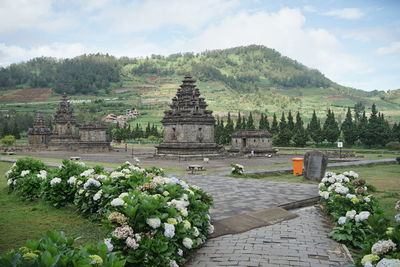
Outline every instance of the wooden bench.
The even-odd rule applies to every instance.
[[[189,165],[187,169],[187,170],[191,172],[191,174],[193,174],[197,171],[203,171],[205,170],[203,166],[199,165]]]
[[[79,161],[80,159],[80,157],[78,156],[71,156],[70,159],[72,161]]]

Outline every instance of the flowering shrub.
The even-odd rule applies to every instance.
[[[244,167],[241,165],[236,163],[232,163],[231,165],[232,169],[231,170],[231,174],[236,175],[242,175],[244,172]]]
[[[107,247],[104,243],[92,244],[82,247],[74,247],[74,239],[66,237],[63,232],[49,232],[39,241],[28,241],[25,246],[16,250],[12,250],[5,254],[0,256],[0,266],[41,266],[45,267],[56,266],[114,266],[119,267],[125,265],[125,260],[117,253],[108,253]]]
[[[156,167],[145,169],[127,162],[111,172],[105,172],[100,167],[91,169],[69,161],[64,161],[61,167],[49,173],[43,174],[42,197],[58,207],[73,201],[81,212],[88,215],[104,216],[104,221],[110,229],[112,233],[103,241],[108,251],[119,251],[126,257],[126,261],[131,265],[146,266],[177,266],[185,261],[184,256],[188,254],[191,249],[199,247],[205,241],[208,234],[213,232],[209,211],[212,204],[212,198],[206,193],[196,186],[189,186],[185,181],[175,178],[163,177],[164,171]]]
[[[67,160],[63,160],[62,164],[58,169],[54,169],[48,174],[47,179],[45,179],[42,185],[42,197],[47,201],[48,201],[56,207],[60,207],[73,202],[76,191],[75,180],[76,182],[76,176],[78,176],[87,169],[84,163],[80,162],[73,161]]]
[[[390,260],[400,258],[399,248],[400,240],[400,226],[393,227],[389,227],[389,220],[383,217],[383,211],[379,208],[379,204],[374,196],[368,194],[368,186],[365,180],[359,179],[357,173],[351,171],[338,174],[327,172],[319,185],[319,193],[324,210],[334,218],[334,227],[329,237],[356,248],[362,249],[366,255],[361,260],[361,264],[365,266],[392,266],[397,266]],[[387,259],[379,261],[384,255]]]

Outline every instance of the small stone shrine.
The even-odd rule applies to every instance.
[[[219,157],[224,151],[222,146],[216,144],[214,140],[214,128],[215,120],[212,115],[212,111],[206,109],[207,105],[204,98],[200,97],[199,89],[195,85],[195,80],[190,76],[185,76],[176,95],[172,100],[171,109],[164,111],[165,115],[161,122],[164,128],[163,137],[163,142],[156,146],[156,156],[170,158],[181,158],[186,159]]]
[[[304,179],[319,182],[321,181],[325,173],[327,167],[328,159],[327,155],[319,151],[315,150],[314,151],[308,152],[305,154],[304,159]]]
[[[231,148],[227,151],[234,154],[246,154],[259,155],[272,154],[276,153],[276,150],[272,148],[272,135],[268,131],[264,130],[241,130],[234,132],[231,136]]]
[[[90,151],[94,152],[109,151],[111,150],[110,141],[107,126],[99,123],[85,124],[81,125],[77,124],[72,108],[69,103],[65,93],[53,117],[53,131],[46,127],[42,116],[40,112],[37,113],[33,126],[28,132],[29,145],[34,150],[45,150],[78,151]]]

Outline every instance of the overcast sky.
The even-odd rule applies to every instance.
[[[205,50],[227,48],[241,45],[260,44],[275,49],[283,54],[308,66],[319,70],[332,80],[341,84],[365,90],[384,90],[400,88],[400,0],[380,1],[365,0],[355,1],[315,0],[280,1],[274,0],[150,0],[146,1],[112,0],[0,0],[0,66],[5,66],[40,56],[50,56],[60,58],[72,57],[85,53],[107,53],[117,56],[142,57],[154,54],[167,55],[178,52],[200,52]]]

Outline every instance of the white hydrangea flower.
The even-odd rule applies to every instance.
[[[80,176],[85,177],[86,177],[94,173],[96,171],[93,169],[89,169],[87,170],[86,170],[80,174]]]
[[[173,224],[165,223],[164,224],[164,230],[165,228],[164,235],[165,237],[170,238],[174,237],[175,233],[175,226]]]
[[[12,169],[8,170],[5,174],[5,177],[8,178],[9,178],[10,173],[11,175]]]
[[[344,177],[343,180],[345,183],[349,183],[350,181],[351,180],[347,177]]]
[[[354,210],[350,210],[352,211],[347,211],[346,213],[346,217],[350,219],[354,219],[355,215],[356,217],[357,212]]]
[[[154,229],[158,228],[158,226],[159,228],[161,224],[161,220],[157,217],[155,218],[150,218],[146,219],[146,223]]]
[[[349,188],[342,186],[338,187],[336,187],[335,190],[336,193],[343,194],[347,194],[349,192]]]
[[[187,238],[184,238],[182,242],[185,247],[189,249],[191,249],[193,244],[193,243],[192,239],[185,237]]]
[[[183,255],[183,250],[182,249],[178,249],[177,254],[178,252],[178,255],[182,257]]]
[[[102,195],[102,190],[100,190],[97,192],[96,193],[93,197],[93,200],[96,201],[100,199]]]
[[[351,199],[357,196],[353,194],[348,194],[347,193],[346,198]]]
[[[114,207],[121,206],[123,206],[125,204],[124,200],[123,200],[120,198],[116,198],[112,200],[110,204]]]
[[[366,211],[364,211],[360,212],[357,216],[356,214],[354,218],[356,222],[361,222],[365,220],[367,220],[370,215],[370,212]]]
[[[371,201],[370,196],[366,196],[365,198],[364,196],[364,201],[368,203]]]
[[[175,260],[171,260],[170,263],[170,267],[179,267],[179,266]]]
[[[330,193],[326,191],[319,191],[319,194],[322,198],[327,199],[329,198]]]
[[[62,181],[61,178],[55,177],[57,178],[53,178],[50,182],[50,185],[54,185],[60,183]]]
[[[129,169],[125,169],[127,168],[121,170],[121,172],[125,174],[127,174],[131,172],[131,170]]]
[[[340,217],[338,220],[338,224],[341,225],[345,224],[347,219],[347,217]]]
[[[198,237],[200,233],[197,227],[193,227],[193,235],[196,237]]]
[[[71,176],[67,181],[68,184],[72,184],[71,185],[76,183],[77,179],[75,176]]]
[[[328,182],[332,184],[335,183],[336,179],[335,176],[332,176],[328,178]]]
[[[187,217],[188,215],[188,211],[185,207],[185,209],[181,209],[180,212],[182,216]]]
[[[79,196],[80,195],[85,191],[82,189],[80,189],[78,192]]]
[[[328,182],[328,178],[327,177],[323,177],[325,178],[322,178],[321,182],[324,183]]]
[[[400,259],[389,259],[385,258],[383,259],[377,263],[376,267],[400,267]]]
[[[107,179],[109,177],[107,175],[101,174],[96,177],[99,181],[100,180]]]
[[[81,166],[84,167],[86,166],[84,162],[78,161],[74,163],[76,163],[76,164]]]
[[[101,183],[98,181],[92,178],[90,178],[85,182],[84,187],[85,190],[89,188],[90,187],[95,187],[97,188],[101,186]]]
[[[24,177],[31,172],[29,171],[31,170],[25,170],[21,171],[21,172],[20,176],[23,177]]]
[[[325,184],[321,182],[322,183],[319,183],[318,187],[319,189],[324,186],[325,186]]]
[[[382,255],[388,253],[388,252],[396,249],[396,244],[390,239],[388,240],[381,240],[377,242],[372,246],[371,250],[372,254],[378,255]]]
[[[123,199],[124,197],[129,196],[129,193],[125,192],[122,193],[117,197]]]
[[[139,245],[136,241],[135,238],[129,237],[128,237],[125,242],[127,246],[135,250],[136,249],[140,246]]]
[[[209,223],[208,234],[212,234],[214,231],[214,227],[211,223],[210,225]]]
[[[114,248],[113,244],[111,242],[112,239],[111,238],[108,238],[104,239],[104,242],[107,247],[108,251],[108,252],[112,252]]]
[[[110,176],[112,178],[124,177],[124,173],[115,171],[111,173]]]
[[[7,181],[7,185],[9,185],[13,184],[13,179],[8,179]]]
[[[112,232],[112,236],[118,239],[125,239],[129,236],[133,235],[133,230],[130,226],[126,225],[123,226],[119,227],[118,227]]]
[[[47,175],[47,171],[43,170],[42,169],[39,173],[38,175],[37,173],[37,177],[42,179],[46,179]]]

